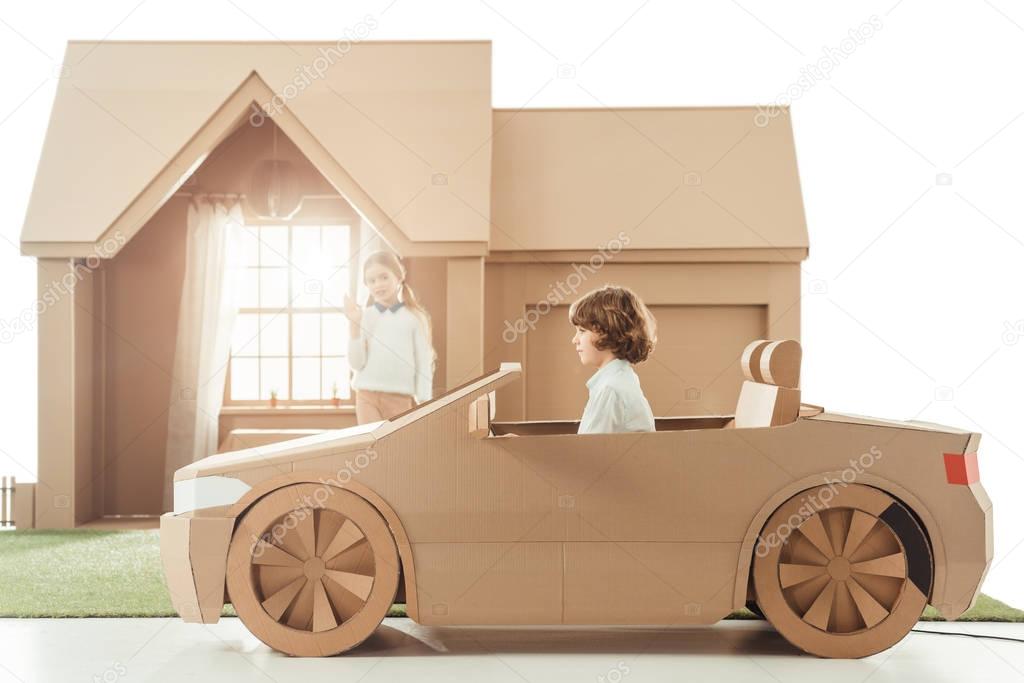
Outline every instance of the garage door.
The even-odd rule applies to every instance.
[[[636,367],[645,394],[656,416],[733,414],[742,379],[739,358],[744,348],[750,341],[764,337],[767,327],[766,306],[726,306],[656,305],[650,307],[658,323],[658,341],[655,351],[649,359]],[[593,368],[581,366],[571,341],[574,331],[568,320],[568,306],[555,307],[537,321],[535,329],[527,333],[525,374],[527,399],[526,420],[579,419],[587,400],[586,380],[594,373]]]

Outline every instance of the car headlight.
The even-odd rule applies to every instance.
[[[251,487],[243,481],[232,477],[214,475],[183,480],[174,482],[174,514],[178,514],[204,508],[232,504],[238,501]]]

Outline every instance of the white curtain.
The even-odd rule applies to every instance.
[[[215,452],[217,447],[218,417],[221,408],[232,332],[237,312],[242,270],[243,217],[240,204],[236,203],[230,208],[220,203],[213,203],[203,196],[197,196],[188,208],[185,274],[180,302],[170,403],[164,479],[163,510],[173,510],[173,473],[179,468]]]

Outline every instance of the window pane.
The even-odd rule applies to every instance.
[[[292,348],[292,356],[320,356],[320,316],[317,312],[312,314],[294,314],[292,318],[292,329],[293,333]]]
[[[254,358],[234,358],[231,360],[230,371],[231,380],[230,395],[232,400],[258,400],[258,360]]]
[[[239,308],[259,308],[259,290],[258,286],[259,270],[255,268],[245,268],[242,273],[242,280],[241,289],[238,293],[238,302]]]
[[[232,349],[231,353],[236,356],[253,356],[257,355],[258,314],[237,314],[232,335]]]
[[[324,284],[324,306],[342,309],[344,305],[344,297],[350,290],[350,270],[346,267],[332,267],[329,271],[329,275]]]
[[[242,231],[242,247],[243,251],[242,264],[246,266],[257,266],[259,257],[259,236],[257,227],[246,226]]]
[[[292,285],[293,307],[300,308],[320,308],[321,292],[323,288],[323,283],[322,279],[308,272],[304,273],[294,269],[292,280]]]
[[[277,398],[281,400],[288,399],[288,358],[261,358],[260,363],[260,399],[269,400],[271,390],[277,389]]]
[[[260,231],[260,266],[285,266],[288,262],[288,226],[261,226]]]
[[[287,314],[281,313],[279,314],[260,314],[260,356],[274,355],[288,356],[288,319]]]
[[[284,268],[260,269],[260,308],[280,309],[286,307],[288,302],[288,285],[287,276],[288,270]]]
[[[323,355],[343,355],[347,354],[348,333],[348,321],[343,314],[324,313],[322,317],[323,333]]]
[[[349,257],[349,230],[348,226],[323,226],[323,251],[325,263],[332,265],[343,265],[348,263]]]
[[[345,400],[350,399],[351,395],[350,387],[349,370],[347,359],[343,358],[322,358],[323,370],[323,398],[331,398],[333,385],[336,385],[338,398]]]
[[[341,311],[346,294],[350,293],[353,268],[349,263],[351,227],[347,225],[313,226],[270,225],[266,226],[244,226],[242,243],[243,283],[239,298],[239,308],[262,309],[262,313],[239,313],[232,331],[232,356],[230,396],[232,400],[268,400],[273,389],[279,400],[329,400],[333,394],[344,400],[351,400],[350,369],[346,358],[349,333],[347,320]],[[289,308],[334,308],[335,312],[287,312]]]
[[[320,358],[294,358],[293,363],[293,378],[292,376],[294,398],[299,400],[320,399]]]
[[[320,259],[320,226],[293,226],[292,231],[292,263],[297,269],[306,273],[310,273],[315,270]]]

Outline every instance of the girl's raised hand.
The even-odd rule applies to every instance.
[[[357,325],[361,324],[362,310],[356,303],[350,295],[346,294],[344,298],[344,313],[349,320],[351,322]]]

